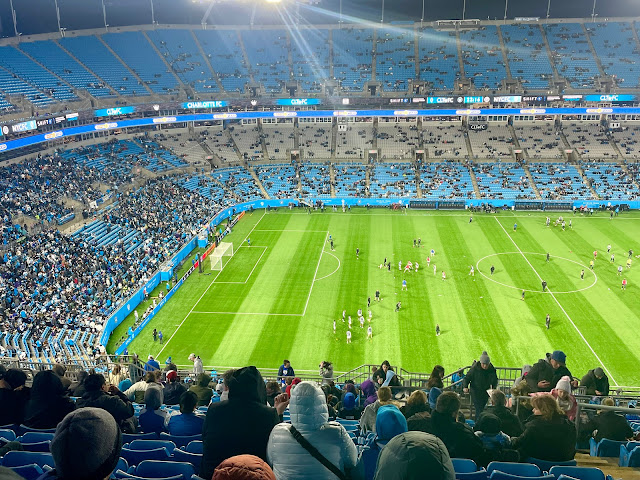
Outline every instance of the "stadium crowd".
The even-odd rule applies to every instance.
[[[339,386],[334,383],[332,363],[320,363],[320,382],[301,381],[287,359],[279,369],[277,381],[265,381],[259,371],[253,366],[229,370],[217,379],[204,372],[198,356],[189,356],[194,363],[194,371],[183,380],[169,357],[163,370],[151,355],[144,365],[135,356],[129,365],[116,363],[107,375],[85,371],[72,384],[61,365],[36,373],[29,388],[25,371],[0,367],[0,430],[0,454],[34,448],[31,444],[5,438],[9,429],[53,429],[50,448],[55,469],[41,478],[108,478],[121,456],[129,456],[133,443],[122,446],[123,433],[130,439],[195,439],[201,454],[186,457],[201,478],[258,478],[301,479],[305,478],[414,479],[428,466],[432,478],[454,479],[450,458],[471,459],[481,468],[492,461],[523,462],[534,460],[561,463],[574,459],[577,442],[589,438],[623,441],[634,439],[634,433],[625,417],[609,410],[585,416],[578,432],[574,423],[577,403],[573,390],[580,385],[595,402],[613,406],[607,377],[600,367],[588,371],[580,380],[571,376],[563,351],[553,351],[533,365],[524,365],[522,375],[506,393],[498,387],[497,371],[485,351],[466,372],[456,371],[445,389],[443,366],[437,365],[422,389],[404,389],[388,360],[372,370],[369,378],[358,385],[350,380]],[[244,468],[264,476],[234,477],[221,474],[241,455]],[[468,392],[474,408],[475,422],[465,417],[462,400]],[[81,447],[96,445],[89,461],[76,459]],[[174,457],[163,456],[163,460],[174,461],[184,452],[173,444]],[[70,471],[82,467],[93,476],[74,476]],[[250,455],[253,468],[244,465]],[[107,434],[109,441],[97,438]],[[138,462],[145,455],[138,451]],[[518,403],[517,397],[528,397]]]

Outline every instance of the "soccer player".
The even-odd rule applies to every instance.
[[[614,263],[615,259],[615,255],[616,254],[612,253],[610,259],[610,263]]]
[[[359,248],[356,248],[356,253],[357,259],[359,259],[359,255],[360,251]]]
[[[625,277],[622,281],[621,289],[624,290],[626,290],[627,282],[626,278]]]
[[[249,237],[247,237],[247,243],[250,248],[251,245],[251,241]]]
[[[162,344],[163,342],[163,336],[162,331],[158,331],[158,335],[159,343]]]
[[[546,223],[545,223],[548,228],[550,225],[550,218],[548,217],[546,217]]]
[[[372,327],[370,324],[367,329],[367,339],[372,339]]]
[[[385,257],[384,260],[383,266],[386,266],[387,264],[387,257]]]
[[[545,322],[547,330],[550,328],[550,314],[547,314],[546,317]]]
[[[525,299],[525,290],[522,290],[521,299],[523,302]]]
[[[469,219],[469,224],[471,224],[473,220],[473,216],[471,215]]]
[[[399,312],[399,311],[401,307],[401,302],[397,302],[395,310],[395,312]]]
[[[388,271],[390,272],[391,267],[391,263],[389,262],[387,265]]]
[[[372,311],[370,310],[368,310],[368,321],[371,322],[372,320]]]
[[[363,313],[362,309],[358,309],[357,314],[359,317],[362,316],[362,312]]]
[[[343,323],[345,322],[346,314],[346,310],[343,310],[342,315],[342,319]]]
[[[377,290],[376,289],[375,296],[376,301],[380,301],[380,292],[381,291]]]
[[[436,336],[439,336],[440,334],[440,328],[439,324],[436,324],[435,333],[436,331]]]
[[[334,250],[334,243],[332,239],[330,242],[330,247],[333,252]]]
[[[565,231],[566,223],[567,222],[563,221],[561,227],[562,225],[562,230]]]
[[[363,316],[360,316],[359,318],[360,328],[364,328],[364,326],[365,320]]]
[[[352,331],[348,330],[346,332],[346,343],[349,344],[351,343],[351,332]]]
[[[550,260],[550,253],[548,252],[546,256],[546,262],[549,262]]]
[[[421,239],[419,236],[418,241],[418,247],[421,247]]]
[[[627,268],[629,269],[631,268],[632,260],[633,259],[629,258],[626,263]]]
[[[633,254],[633,250],[631,248],[628,252],[628,258],[632,258]]]
[[[594,270],[594,260],[591,260],[589,265],[591,270]]]
[[[417,274],[419,268],[419,264],[417,261],[415,264],[415,270]]]
[[[517,232],[517,223],[514,223],[513,229],[515,233],[516,230]]]
[[[541,285],[542,287],[542,291],[545,292],[547,287],[547,282],[543,280],[542,279]]]
[[[413,247],[415,248],[417,245],[417,241],[415,238],[413,241]]]
[[[572,221],[570,218],[569,222],[569,226],[572,230]]]
[[[336,322],[337,321],[333,320],[333,332],[335,336],[336,333]]]
[[[444,271],[442,271],[442,279],[443,281],[446,280],[446,272]]]
[[[434,276],[436,275],[436,271],[437,269],[435,263],[433,268]]]
[[[435,250],[433,249],[432,248],[430,252],[431,256],[435,256]]]
[[[407,290],[407,284],[406,279],[403,279],[402,284],[402,290]]]
[[[621,275],[623,270],[623,266],[621,264],[618,268],[618,271],[617,275],[619,276]]]
[[[367,300],[367,307],[370,308],[371,302],[371,297],[369,296]]]
[[[352,319],[350,315],[348,318],[348,328],[351,329],[352,325]]]
[[[581,280],[584,280],[584,273],[585,273],[584,269],[582,269],[580,275]]]
[[[471,276],[475,276],[475,274],[474,267],[472,266],[470,266],[470,270],[469,275]]]
[[[405,267],[405,272],[407,271],[411,271],[413,266],[412,262],[410,261],[408,261]]]
[[[597,250],[594,250],[593,254],[594,258],[594,260],[597,259]]]
[[[399,268],[399,271],[403,270],[402,269],[402,263],[400,260],[398,264]]]
[[[430,266],[430,263],[431,259],[429,255],[426,260],[427,262],[427,266]]]
[[[607,253],[610,253],[611,249],[611,244],[608,244],[607,247]]]

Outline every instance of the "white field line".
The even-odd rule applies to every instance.
[[[222,272],[226,266],[230,263],[228,262],[215,276],[209,285],[202,294],[199,298],[194,304],[191,309],[186,315],[179,325],[168,340],[164,344],[162,348],[156,355],[157,358],[164,350],[179,330],[186,320],[195,309],[198,304],[206,294],[214,283],[217,278]],[[241,246],[251,234],[256,227],[262,220],[267,211],[264,212],[262,216],[243,240]],[[231,257],[232,259],[239,250],[239,249],[235,249]]]
[[[264,246],[252,246],[246,248],[263,248],[263,251],[259,258],[255,263],[253,268],[244,282],[217,282],[215,283],[222,284],[246,284],[251,277],[254,271],[262,258],[266,252],[268,247]]]
[[[338,257],[336,256],[332,253],[328,251],[326,253],[329,255],[333,256],[338,262],[338,265],[336,269],[332,272],[331,273],[317,279],[315,280],[318,281],[319,281],[329,277],[336,273],[340,268],[341,267],[341,263]]]
[[[199,314],[205,314],[228,315],[253,315],[274,316],[303,316],[303,314],[274,313],[247,312],[230,312],[208,311],[194,311],[190,313]]]
[[[303,317],[306,313],[307,309],[313,289],[313,287],[316,281],[318,271],[322,258],[324,251],[325,246],[329,235],[329,231],[327,231],[322,247],[321,251],[312,282],[307,299],[305,305],[302,315]]]
[[[617,383],[609,371],[595,351],[566,311],[551,290],[547,286],[547,291],[555,301],[585,343],[606,372],[609,378],[617,388]],[[494,217],[496,221],[529,265],[541,282],[542,278],[513,239],[512,237],[496,217]]]
[[[256,232],[281,232],[288,233],[286,232],[305,233],[326,233],[325,229],[319,231],[315,230],[285,229],[281,230],[271,229],[257,229]]]

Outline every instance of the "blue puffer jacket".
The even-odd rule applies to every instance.
[[[332,463],[343,471],[355,467],[357,462],[357,449],[343,426],[336,422],[328,422],[328,413],[325,395],[318,385],[310,382],[301,382],[293,389],[289,406],[291,423],[300,433]],[[267,458],[278,480],[336,480],[336,476],[313,457],[297,442],[290,432],[291,424],[279,423],[271,432],[267,448]]]

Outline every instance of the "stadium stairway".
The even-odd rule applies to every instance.
[[[504,64],[507,75],[507,79],[512,80],[513,78],[511,74],[511,71],[507,56],[506,49],[502,35],[502,33],[499,24],[497,27],[497,37],[498,37]],[[516,139],[515,135],[513,138]]]
[[[552,67],[553,78],[556,79],[560,78],[557,70],[556,65],[553,59],[554,59],[553,53],[550,47],[549,42],[544,29],[543,25],[538,25],[543,39],[548,57],[550,59],[551,69]]]
[[[529,169],[528,165],[525,161],[522,166],[524,171],[535,194],[537,199],[541,200],[543,198],[542,197],[536,185]]]
[[[212,76],[215,80],[221,92],[224,91],[224,87],[211,62],[209,56],[205,52],[196,35],[194,31],[190,30],[195,43],[199,51],[207,66],[212,74]]]
[[[330,165],[330,175],[331,193],[331,197],[334,198],[336,197],[335,182],[335,177],[336,179],[335,172],[334,164],[333,161]]]
[[[472,160],[468,166],[468,169],[471,179],[475,195],[478,199],[482,198],[482,194],[481,193],[477,182],[477,178],[474,170],[472,166],[473,163]],[[468,143],[468,138],[467,141]]]
[[[158,49],[154,42],[150,39],[145,31],[141,30],[142,35],[143,35],[150,45],[151,47],[162,61],[167,68],[166,72],[169,74],[173,75],[173,76],[181,87],[184,88],[184,84],[180,78],[173,70],[173,69],[162,54]]]
[[[591,53],[595,60],[595,62],[602,77],[606,76],[601,60],[597,54],[591,39],[591,37],[588,32],[584,23],[580,23],[584,32],[586,40],[589,46]]]
[[[580,175],[584,184],[588,187],[593,198],[594,199],[599,199],[599,197],[591,184],[591,182],[586,176],[580,164],[581,157],[579,153],[569,142],[564,133],[562,129],[560,129],[559,133],[564,146],[563,150],[568,149],[573,150],[574,153],[578,160],[579,161],[573,161],[565,154],[567,164],[568,163],[573,164]]]
[[[456,41],[457,55],[461,77],[461,79],[467,78],[466,77],[464,67],[464,59],[461,40],[460,41],[460,36],[458,30],[456,30]]]
[[[255,171],[254,168],[250,167],[247,169],[258,186],[261,192],[266,199],[271,199],[271,198]],[[262,140],[263,145],[263,149],[267,150],[264,144],[264,140]]]
[[[131,67],[125,62],[123,60],[107,43],[103,40],[101,35],[95,35],[98,39],[106,48],[131,74],[147,92],[149,95],[153,95],[152,91],[149,87]]]

